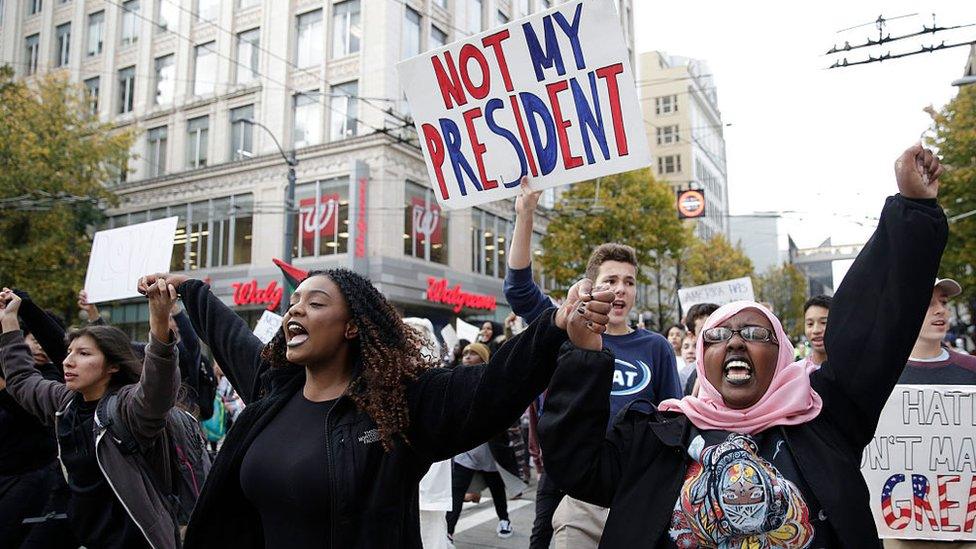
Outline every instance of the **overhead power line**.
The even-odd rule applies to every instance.
[[[976,40],[951,44],[945,44],[944,40],[940,45],[921,46],[919,50],[915,51],[893,54],[890,51],[877,57],[869,55],[868,59],[851,62],[848,61],[846,57],[827,68],[829,69],[840,68],[879,62],[896,59],[958,47],[969,46],[976,44]]]

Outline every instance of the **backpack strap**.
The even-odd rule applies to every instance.
[[[139,454],[140,446],[130,431],[120,419],[119,406],[119,397],[116,391],[103,397],[99,402],[96,408],[96,415],[95,420],[100,427],[106,429],[124,455]]]

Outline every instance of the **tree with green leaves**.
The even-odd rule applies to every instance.
[[[660,265],[664,257],[679,257],[691,234],[677,218],[674,193],[666,183],[656,181],[648,168],[600,178],[575,184],[564,192],[551,214],[546,236],[542,240],[544,252],[540,260],[546,274],[553,277],[558,285],[567,288],[584,273],[589,255],[596,246],[610,241],[631,246],[636,250],[639,264],[638,275],[641,283],[651,283],[653,277],[648,274]],[[638,293],[638,307],[645,306]]]
[[[36,78],[29,83],[15,79],[8,66],[0,69],[0,178],[0,284],[29,291],[39,303],[67,315],[72,311],[76,296],[84,281],[93,231],[103,219],[102,210],[118,201],[106,185],[126,164],[132,139],[131,133],[116,130],[92,114],[83,89],[57,73]]]
[[[804,327],[803,306],[807,297],[808,287],[807,279],[802,271],[794,265],[788,263],[784,263],[777,267],[771,267],[761,274],[753,276],[754,291],[757,300],[771,304],[776,315],[780,320],[788,333],[795,336],[803,333]]]
[[[733,245],[721,234],[717,234],[706,240],[694,239],[689,247],[681,266],[683,286],[694,286],[724,281],[753,275],[754,268],[752,262],[746,255],[739,245]]]
[[[962,299],[968,304],[971,311],[976,311],[976,85],[961,86],[959,92],[935,117],[935,136],[933,144],[938,147],[942,163],[947,169],[940,179],[940,201],[949,219],[949,238],[940,268],[940,276],[956,279],[963,287]]]

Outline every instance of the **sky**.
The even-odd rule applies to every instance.
[[[971,0],[935,0],[925,3],[902,0],[823,0],[816,2],[686,0],[682,2],[634,0],[635,49],[638,53],[656,50],[706,61],[711,69],[724,122],[733,124],[725,129],[730,209],[731,215],[763,211],[784,211],[779,232],[791,234],[799,247],[815,246],[830,236],[835,244],[859,243],[868,239],[887,196],[898,192],[893,175],[893,161],[931,126],[931,118],[922,109],[930,104],[939,109],[957,93],[951,82],[962,76],[969,50],[967,46],[856,67],[825,70],[836,58],[822,55],[834,44],[857,44],[879,36],[875,24],[838,34],[838,30],[876,20],[881,13],[887,18],[914,13],[918,16],[889,21],[886,32],[894,36],[916,32],[936,14],[939,26],[976,23],[976,3]],[[885,53],[917,50],[921,44],[962,42],[976,39],[976,26],[849,52],[848,61]]]

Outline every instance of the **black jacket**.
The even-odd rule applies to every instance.
[[[551,310],[517,337],[505,344],[487,365],[450,369],[437,368],[426,371],[406,388],[411,423],[407,434],[411,445],[399,443],[387,454],[375,435],[376,424],[347,397],[340,398],[328,416],[327,454],[322,457],[331,474],[331,511],[329,515],[332,548],[364,548],[421,547],[418,504],[418,483],[431,464],[472,448],[504,430],[520,416],[534,396],[544,390],[555,367],[559,346],[566,341],[566,333],[553,325]],[[261,342],[253,335],[244,321],[212,295],[207,284],[191,279],[178,288],[194,327],[247,405],[231,429],[206,482],[188,526],[185,548],[233,547],[239,549],[264,547],[260,516],[242,493],[239,476],[242,461],[252,441],[305,383],[305,369],[295,366],[270,369],[260,359]]]
[[[845,547],[879,547],[878,537],[869,506],[869,493],[859,469],[863,448],[873,437],[881,411],[898,379],[916,339],[929,302],[947,232],[945,216],[934,200],[910,200],[897,196],[888,199],[877,230],[852,265],[834,299],[826,335],[829,360],[811,376],[811,384],[823,400],[823,409],[815,419],[797,426],[779,427],[802,475],[826,513],[828,521]],[[573,497],[611,508],[600,548],[652,547],[668,539],[670,520],[689,461],[686,451],[691,423],[681,414],[656,412],[653,408],[634,405],[620,413],[610,434],[605,429],[610,410],[605,396],[610,389],[614,357],[608,352],[588,352],[573,349],[561,355],[539,426],[547,474]]]

